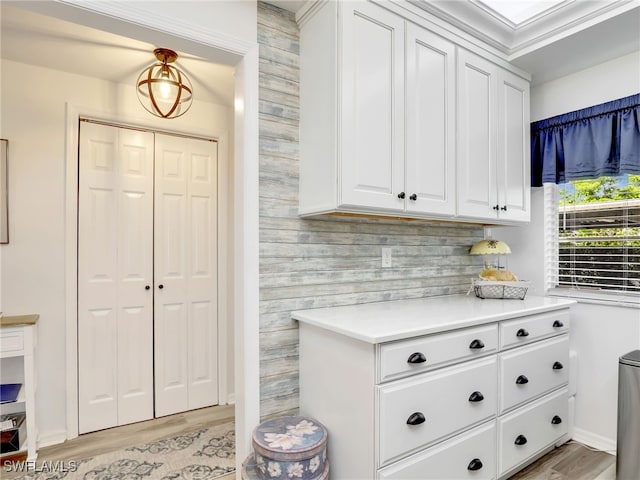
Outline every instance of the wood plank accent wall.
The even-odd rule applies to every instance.
[[[290,312],[297,309],[344,305],[468,292],[471,278],[480,271],[482,260],[468,255],[469,247],[484,236],[480,226],[388,219],[366,219],[355,217],[331,217],[310,220],[298,218],[299,106],[299,32],[293,13],[259,1],[258,6],[259,78],[260,232],[260,366],[262,418],[298,413],[298,331],[296,322],[291,320]],[[381,249],[384,245],[392,248],[392,268],[381,268]]]

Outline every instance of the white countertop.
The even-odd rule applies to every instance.
[[[456,295],[374,303],[293,311],[291,316],[298,321],[319,327],[351,337],[368,343],[375,344],[494,322],[519,316],[540,313],[569,307],[576,301],[554,297],[527,296],[524,300],[506,299],[480,299],[474,296]]]

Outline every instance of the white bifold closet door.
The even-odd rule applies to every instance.
[[[78,314],[79,432],[83,433],[142,420],[153,418],[153,256],[153,184],[154,142],[153,133],[137,131],[82,122],[80,138],[78,232]]]
[[[84,433],[218,403],[217,358],[217,210],[216,199],[217,147],[215,142],[81,122],[80,135],[78,233],[78,308],[79,432]]]
[[[218,399],[217,356],[217,210],[216,196],[217,176],[217,150],[216,143],[172,136],[156,134],[155,205],[155,314],[155,407],[156,417],[216,404]]]

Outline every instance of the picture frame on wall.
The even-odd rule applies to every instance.
[[[8,219],[8,149],[8,140],[4,139],[0,139],[0,244],[9,244]]]

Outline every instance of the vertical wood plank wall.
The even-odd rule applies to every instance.
[[[297,309],[343,305],[467,292],[471,278],[480,271],[481,259],[468,256],[468,248],[483,236],[483,228],[476,226],[415,221],[342,218],[302,219],[298,217],[299,107],[299,32],[293,13],[265,3],[258,2],[258,41],[260,45],[259,78],[259,144],[260,166],[259,178],[260,222],[260,350],[261,418],[297,413],[298,403],[298,330],[289,313]],[[392,248],[392,268],[381,268],[381,249],[384,245]]]

